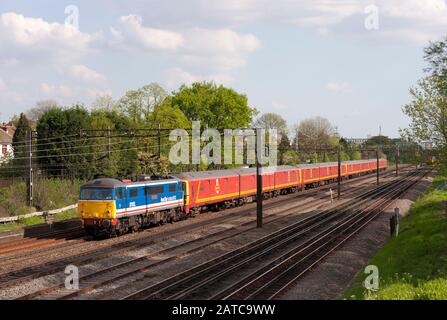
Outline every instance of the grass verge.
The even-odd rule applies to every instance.
[[[0,232],[3,231],[9,231],[27,227],[34,225],[41,224],[45,223],[43,217],[31,217],[29,218],[25,218],[13,223],[4,224],[0,224]],[[65,212],[59,213],[55,215],[54,220],[55,221],[57,222],[74,218],[78,217],[77,216],[77,211],[76,209],[72,209]]]
[[[437,190],[438,186],[447,181],[447,177],[436,177],[431,188],[413,204],[407,216],[400,223],[399,237],[390,239],[375,255],[367,264],[377,266],[379,271],[379,291],[366,290],[363,284],[368,275],[361,273],[357,276],[352,287],[346,291],[342,297],[344,299],[398,300],[410,300],[447,299],[447,191]]]

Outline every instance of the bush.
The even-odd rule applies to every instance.
[[[76,203],[78,198],[80,186],[83,184],[83,180],[76,180],[46,179],[38,179],[34,185],[34,208],[27,206],[27,187],[25,182],[17,182],[8,187],[0,189],[0,212],[3,212],[10,216],[26,214],[30,212],[57,209]]]
[[[32,208],[27,207],[26,203],[27,201],[27,193],[26,186],[25,182],[17,182],[8,187],[0,189],[0,203],[1,211],[5,212],[9,216],[22,214],[27,213],[32,211]]]

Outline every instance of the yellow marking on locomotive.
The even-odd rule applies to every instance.
[[[189,181],[187,180],[182,180],[183,183],[185,183],[184,197],[185,199],[185,205],[189,205],[190,201],[189,186]]]
[[[97,200],[99,201],[79,201],[78,206],[78,217],[82,219],[116,219],[116,206],[115,201],[103,201]]]

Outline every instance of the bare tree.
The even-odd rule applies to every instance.
[[[266,129],[276,129],[280,135],[287,134],[287,122],[279,115],[275,113],[266,113],[257,118],[253,123],[255,127],[258,127]]]
[[[103,94],[105,95],[98,95],[95,100],[92,104],[92,110],[106,110],[110,111],[114,109],[116,106],[116,102],[113,98],[113,97],[108,94]]]
[[[60,103],[55,100],[50,100],[44,100],[38,101],[34,107],[28,110],[25,114],[27,118],[33,122],[37,122],[44,113],[53,108],[55,108],[60,107]]]
[[[331,123],[326,119],[320,116],[312,118],[306,119],[302,121],[294,126],[295,135],[295,139],[294,143],[298,150],[301,149],[310,149],[314,150],[331,146],[331,139],[335,134],[335,130]]]

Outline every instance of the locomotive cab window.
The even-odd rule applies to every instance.
[[[121,200],[125,198],[125,195],[124,188],[116,188],[115,191],[115,196],[116,194],[115,198],[118,200]]]
[[[149,186],[145,188],[145,190],[146,196],[153,195],[155,195],[160,194],[164,192],[164,189],[162,185],[157,185],[159,186]]]
[[[176,184],[174,183],[170,184],[169,185],[169,192],[176,192]]]
[[[130,197],[132,198],[136,198],[138,195],[138,190],[136,189],[130,189]]]

